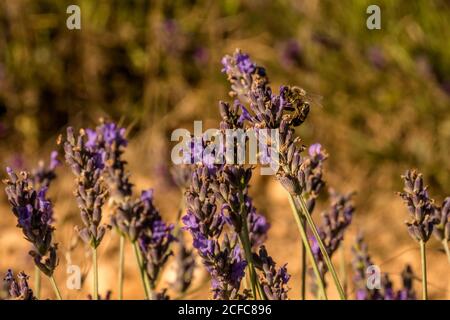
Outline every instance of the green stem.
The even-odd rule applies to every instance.
[[[345,253],[344,244],[342,241],[341,246],[339,249],[340,251],[340,268],[341,278],[343,279],[343,283],[344,293],[346,297],[347,295],[348,281],[347,276],[345,258]]]
[[[41,283],[41,273],[38,267],[35,264],[35,283],[34,292],[37,299],[40,299]]]
[[[450,252],[447,240],[445,238],[442,242],[444,247],[444,249],[446,253],[449,264],[450,264]]]
[[[304,244],[302,241],[301,248],[301,282],[301,300],[305,300],[306,298],[306,274],[307,270],[306,257],[306,249]],[[305,229],[305,225],[304,218],[301,218],[301,222],[304,230]]]
[[[306,253],[312,264],[313,270],[317,279],[320,293],[322,297],[326,300],[328,300],[323,279],[318,267],[317,263],[314,258],[314,255],[311,248],[306,232],[304,225],[302,223],[302,216],[297,207],[294,200],[293,196],[289,193],[289,202],[295,219],[304,245],[306,250]]]
[[[62,298],[59,290],[53,275],[52,274],[49,278],[51,283],[56,296],[58,300],[62,300]]]
[[[308,224],[314,236],[318,243],[321,252],[327,266],[331,274],[341,300],[346,300],[345,294],[338,277],[335,269],[327,252],[322,240],[319,235],[318,231],[312,218],[307,208],[303,198],[301,195],[297,195],[296,198],[297,201],[300,205],[302,209],[304,217],[305,217]]]
[[[422,239],[420,242],[421,261],[422,267],[422,296],[423,300],[427,300],[428,298],[427,280],[427,276],[426,257],[426,252],[425,243]]]
[[[245,219],[241,230],[240,237],[241,242],[248,265],[249,274],[250,278],[252,292],[255,300],[257,299],[257,291],[263,299],[262,291],[257,278],[253,260],[253,256],[249,239],[248,232],[247,224]]]
[[[124,235],[120,235],[119,254],[119,271],[118,280],[119,284],[118,295],[119,300],[123,300],[123,293],[124,273],[124,251],[125,241],[125,237]]]
[[[145,297],[148,301],[150,298],[148,286],[144,269],[142,259],[138,246],[137,242],[134,242],[133,245],[134,250],[136,258],[137,263],[140,271],[140,275],[144,290],[145,296]]]
[[[98,269],[97,252],[97,248],[92,248],[93,275],[93,300],[98,300]]]

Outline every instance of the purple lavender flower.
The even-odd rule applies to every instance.
[[[10,298],[10,300],[37,300],[33,293],[32,289],[29,287],[28,282],[29,277],[23,272],[20,272],[17,276],[17,280],[14,276],[13,272],[9,269],[5,276],[4,281],[7,287]]]
[[[299,181],[300,188],[306,197],[307,199],[306,205],[309,212],[312,213],[315,207],[316,200],[325,186],[325,182],[323,179],[323,166],[324,162],[329,156],[319,143],[315,143],[309,147],[308,151],[309,157],[304,159],[297,174],[297,177]]]
[[[132,189],[133,185],[129,182],[129,174],[124,170],[127,163],[123,158],[124,150],[128,143],[125,137],[125,128],[118,127],[114,122],[106,122],[102,120],[101,124],[94,130],[86,130],[88,137],[87,146],[102,155],[105,168],[105,173],[106,181],[109,187],[112,200],[118,205],[119,205],[127,201],[132,194]]]
[[[187,207],[187,213],[182,219],[185,226],[184,229],[189,231],[193,238],[193,243],[212,279],[211,283],[214,299],[220,299],[224,300],[233,299],[242,299],[246,297],[246,293],[243,295],[239,293],[240,285],[242,279],[244,275],[244,270],[247,263],[242,257],[241,251],[235,234],[230,238],[227,233],[223,232],[225,220],[221,212],[218,208],[215,191],[219,192],[220,187],[216,179],[215,174],[209,171],[207,167],[200,165],[192,174],[191,186],[186,193]]]
[[[223,67],[222,72],[226,73],[229,81],[230,81],[232,90],[229,95],[250,99],[249,94],[251,90],[264,89],[269,80],[265,77],[265,69],[253,63],[247,54],[243,54],[240,50],[236,50],[233,56],[226,55],[222,60]]]
[[[284,43],[283,43],[281,51],[281,58],[282,62],[286,67],[287,68],[292,68],[293,66],[300,65],[303,63],[303,49],[302,47],[296,39],[289,39],[289,40]]]
[[[195,260],[194,252],[186,247],[182,232],[178,237],[178,241],[179,247],[177,252],[175,256],[176,260],[176,279],[172,285],[176,291],[183,294],[188,290],[193,280],[193,276],[196,265]]]
[[[258,213],[254,207],[250,204],[249,212],[247,218],[247,223],[249,227],[250,240],[252,247],[257,248],[263,244],[267,238],[267,233],[270,228],[270,224],[267,220],[263,215]]]
[[[396,297],[397,300],[415,300],[417,299],[416,294],[413,287],[414,273],[411,266],[407,264],[405,268],[402,272],[401,277],[402,275],[402,280],[403,288],[397,292]]]
[[[277,269],[276,264],[273,260],[268,254],[265,247],[261,246],[259,250],[257,261],[260,269],[263,271],[261,278],[262,287],[265,293],[269,300],[287,300],[287,293],[290,289],[286,286],[291,276],[287,273],[286,264]]]
[[[437,239],[442,242],[444,241],[446,242],[450,241],[450,197],[447,197],[443,202],[443,204],[439,207],[435,208],[434,216],[437,223],[434,229],[434,234]]]
[[[404,191],[399,194],[404,201],[409,211],[411,220],[406,222],[409,234],[414,240],[419,241],[427,242],[431,235],[436,221],[434,218],[435,207],[434,202],[429,196],[427,188],[424,184],[422,174],[421,174],[414,170],[408,170],[403,177],[405,185]]]
[[[353,214],[355,209],[351,201],[353,194],[341,195],[332,190],[330,191],[331,201],[330,209],[322,214],[323,222],[321,226],[318,229],[319,234],[329,256],[331,257],[338,248],[344,237],[345,230],[348,228],[352,220]],[[323,277],[328,270],[324,261],[323,257],[316,240],[313,236],[313,243],[312,248],[321,273]]]
[[[254,72],[256,68],[256,66],[250,59],[250,58],[248,54],[247,54],[240,53],[236,54],[236,64],[240,72],[246,74],[250,74]]]
[[[158,210],[154,207],[153,200],[153,191],[147,191],[142,194],[141,198],[143,205],[143,211],[141,214],[144,218],[144,227],[140,233],[138,241],[139,241],[139,247],[143,256],[143,266],[146,271],[150,286],[153,291],[156,286],[156,282],[162,268],[172,253],[170,246],[172,242],[176,240],[174,236],[172,235],[173,225],[167,225],[162,219]]]
[[[6,168],[9,178],[3,182],[7,185],[5,189],[7,196],[13,212],[17,218],[18,226],[22,231],[26,240],[32,243],[34,248],[29,253],[34,259],[36,266],[47,276],[51,277],[58,263],[57,254],[57,244],[53,242],[53,237],[54,227],[51,225],[53,212],[51,201],[46,198],[46,187],[38,191],[34,190],[32,179],[27,172],[22,172],[19,178],[10,167]]]
[[[37,168],[32,171],[33,180],[35,188],[39,189],[42,187],[49,187],[50,183],[56,178],[55,170],[61,163],[58,158],[58,151],[52,151],[50,157],[50,161],[47,167],[43,161],[39,161]]]
[[[352,247],[352,251],[353,257],[352,264],[354,272],[353,281],[355,287],[356,297],[357,300],[380,300],[380,295],[379,291],[374,289],[370,289],[367,287],[366,272],[368,268],[373,265],[371,258],[369,254],[367,245],[364,241],[362,234],[361,233],[357,236],[355,244]]]
[[[367,285],[367,271],[369,267],[373,265],[368,250],[367,246],[361,234],[359,234],[353,247],[352,246],[353,259],[352,263],[354,271],[353,283],[354,283],[357,300],[416,300],[416,295],[413,286],[413,281],[414,275],[411,267],[407,265],[402,273],[403,288],[397,291],[394,290],[393,285],[388,274],[383,274],[381,281],[381,285],[380,289],[369,289]]]
[[[67,128],[67,138],[64,144],[65,156],[66,161],[71,168],[76,178],[77,184],[75,194],[79,208],[81,213],[81,217],[84,227],[78,230],[80,237],[93,248],[97,248],[103,238],[108,226],[101,224],[102,216],[102,208],[107,196],[107,191],[103,182],[102,173],[105,166],[104,162],[105,154],[103,150],[93,142],[94,133],[91,131],[80,130],[80,134],[75,138],[72,127]]]

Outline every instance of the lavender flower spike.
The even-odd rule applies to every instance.
[[[98,147],[95,143],[92,132],[88,131],[80,130],[80,134],[75,138],[73,130],[70,126],[67,130],[67,138],[64,144],[65,156],[66,161],[71,168],[76,178],[76,187],[75,194],[79,208],[81,213],[81,217],[84,227],[78,230],[79,235],[85,243],[89,244],[93,248],[97,248],[106,232],[107,226],[101,224],[102,216],[102,208],[107,196],[107,191],[104,184],[102,176],[102,172],[104,168],[104,151]]]
[[[9,269],[6,274],[4,280],[6,284],[11,301],[12,300],[37,300],[33,293],[32,289],[29,287],[28,282],[29,277],[23,272],[20,272],[17,276],[17,280],[14,276],[13,272]]]
[[[447,197],[443,202],[442,206],[436,209],[434,214],[437,222],[435,226],[434,233],[437,239],[442,242],[450,242],[450,197]]]
[[[186,293],[192,283],[194,271],[196,266],[195,260],[195,256],[193,250],[187,248],[184,240],[183,233],[180,232],[178,239],[179,241],[179,248],[175,256],[177,269],[176,274],[176,279],[172,285],[176,291],[182,294]]]
[[[318,229],[319,234],[329,256],[331,257],[338,248],[344,237],[345,230],[348,228],[352,220],[353,214],[355,209],[351,201],[353,194],[342,195],[330,189],[332,203],[331,204],[330,209],[322,214],[323,222],[321,226]],[[314,246],[313,244],[313,249],[315,257],[318,262],[319,268],[323,277],[328,270],[324,261],[323,256],[318,247],[316,239],[313,238]]]
[[[172,253],[170,246],[172,242],[176,240],[172,234],[173,226],[172,224],[168,225],[162,220],[158,210],[154,207],[153,200],[153,191],[149,192],[143,192],[142,199],[144,205],[145,227],[139,237],[139,246],[143,256],[143,265],[149,281],[150,289],[155,290],[158,278],[158,277],[162,268]]]
[[[427,242],[432,234],[434,225],[436,222],[433,215],[435,211],[434,202],[428,195],[427,187],[424,184],[422,174],[421,174],[414,170],[408,170],[404,176],[403,176],[405,187],[403,192],[399,193],[408,209],[411,219],[406,224],[410,235],[414,240],[419,241]]]
[[[49,165],[48,163],[47,167],[43,161],[39,161],[37,168],[32,171],[34,185],[36,189],[40,189],[42,187],[49,187],[50,184],[56,177],[55,169],[61,164],[58,158],[58,152],[55,150],[51,152]]]
[[[265,293],[269,300],[287,300],[287,294],[288,290],[287,284],[291,276],[287,273],[286,264],[277,269],[274,261],[268,254],[265,247],[261,246],[259,250],[258,259],[258,263],[263,272],[261,279],[262,286]]]
[[[12,169],[8,167],[7,172],[10,178],[3,181],[7,185],[5,190],[13,212],[16,217],[18,222],[17,226],[22,230],[26,240],[32,243],[34,247],[29,253],[34,259],[35,264],[46,276],[51,277],[58,263],[57,254],[57,244],[53,242],[53,236],[54,228],[51,224],[53,212],[52,204],[46,197],[46,188],[36,191],[33,187],[33,183],[30,176],[27,172],[21,172],[20,176],[17,176]]]
[[[223,230],[225,219],[218,207],[215,192],[219,187],[213,173],[205,166],[200,165],[192,174],[191,186],[186,193],[187,207],[187,213],[183,216],[182,220],[185,226],[184,229],[189,231],[193,238],[193,245],[197,250],[207,270],[210,274],[212,279],[211,283],[214,299],[226,300],[239,299],[245,299],[249,292],[240,293],[240,286],[247,263],[242,257],[242,253],[236,235],[230,236]]]

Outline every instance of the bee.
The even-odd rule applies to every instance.
[[[287,88],[284,97],[287,101],[288,105],[285,110],[292,113],[288,113],[288,118],[290,122],[293,126],[298,126],[302,124],[306,119],[312,106],[322,107],[321,103],[322,97],[318,95],[307,93],[303,88],[292,86]]]

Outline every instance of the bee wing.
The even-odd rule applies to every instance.
[[[311,106],[316,107],[323,108],[323,103],[322,105],[323,100],[323,96],[313,93],[306,93],[305,97],[308,103],[310,103]]]

